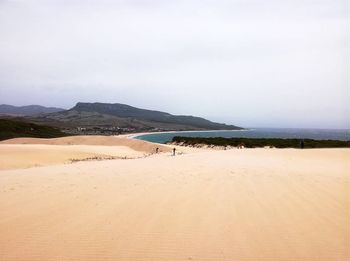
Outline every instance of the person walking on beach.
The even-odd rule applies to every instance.
[[[177,155],[176,154],[176,148],[173,148],[173,156]]]
[[[301,140],[300,144],[300,148],[303,149],[304,149],[304,140]]]
[[[158,154],[159,150],[158,146],[156,149],[156,154]]]

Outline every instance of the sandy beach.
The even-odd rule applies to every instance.
[[[321,149],[307,150],[285,149],[241,149],[224,150],[177,148],[179,155],[172,157],[170,147],[122,137],[88,137],[84,136],[53,139],[15,139],[0,143],[0,260],[229,260],[350,260],[350,149]],[[155,147],[160,147],[162,152],[154,155]],[[94,157],[107,160],[85,160]],[[78,159],[82,161],[72,163],[70,159]]]

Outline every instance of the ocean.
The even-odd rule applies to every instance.
[[[289,138],[304,139],[327,140],[341,140],[345,141],[350,140],[350,129],[341,130],[333,129],[313,129],[279,128],[255,128],[251,129],[242,130],[224,131],[183,131],[177,132],[155,133],[141,135],[134,138],[138,139],[158,143],[166,143],[172,140],[172,138],[176,136],[195,137],[218,137],[231,138],[235,137],[250,138]]]

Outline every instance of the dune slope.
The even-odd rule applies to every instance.
[[[25,169],[0,171],[0,260],[309,260],[350,260],[349,166],[350,149],[300,150],[287,149],[283,150],[253,149],[248,150],[207,151],[172,157],[167,153],[140,159],[91,162],[80,162],[76,164]]]
[[[135,158],[144,157],[153,154],[158,147],[160,152],[171,151],[168,147],[143,141],[129,139],[125,137],[97,136],[70,136],[72,137],[55,138],[51,139],[29,138],[19,138],[11,139],[0,142],[0,170],[7,169],[26,168],[30,167],[69,163],[73,161],[97,159],[126,158]]]

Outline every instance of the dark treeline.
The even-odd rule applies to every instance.
[[[188,146],[193,145],[201,144],[219,146],[234,146],[232,147],[243,146],[247,148],[253,148],[264,147],[269,146],[279,148],[300,148],[301,144],[301,139],[291,139],[269,138],[224,138],[218,137],[212,138],[190,137],[185,137],[177,136],[172,139],[172,142],[177,143],[181,143]],[[322,140],[304,139],[303,142],[304,148],[350,148],[350,141],[328,140]]]

